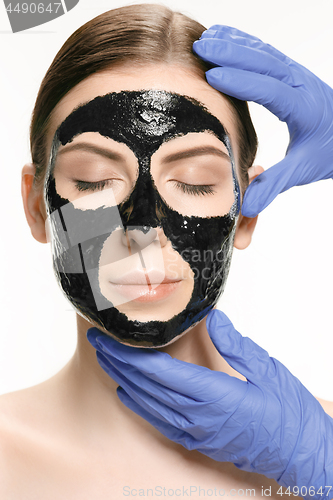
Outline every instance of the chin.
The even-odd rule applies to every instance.
[[[190,331],[197,326],[198,322],[197,324],[192,325],[186,330],[178,335],[174,337],[169,341],[163,344],[154,345],[153,343],[144,340],[140,341],[129,339],[125,341],[121,340],[111,332],[101,328],[96,325],[91,326],[95,326],[121,344],[126,345],[132,347],[152,349],[162,349],[170,345],[174,344],[183,337]]]

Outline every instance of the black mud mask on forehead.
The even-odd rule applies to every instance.
[[[100,96],[77,108],[64,120],[55,133],[45,184],[45,197],[48,214],[49,234],[52,245],[54,270],[61,288],[76,310],[91,323],[111,334],[121,342],[142,347],[156,347],[166,345],[202,320],[215,305],[224,289],[230,265],[234,236],[240,208],[240,191],[229,139],[221,123],[196,100],[178,94],[155,90],[127,91]],[[233,181],[234,201],[228,214],[222,216],[204,217],[181,215],[162,198],[154,182],[150,168],[152,155],[167,141],[192,133],[209,132],[223,142],[229,152]],[[79,199],[80,203],[61,197],[57,190],[54,171],[58,149],[85,132],[94,132],[127,146],[136,157],[138,166],[136,182],[124,199],[116,202],[111,189],[103,188],[102,192],[89,194]],[[164,251],[168,244],[172,254],[181,258],[192,277],[191,290],[187,297],[181,292],[184,281],[180,283],[164,267]],[[179,303],[185,302],[174,315],[169,305],[173,298]],[[149,315],[150,303],[159,313]],[[158,235],[163,233],[164,243]],[[141,309],[147,313],[142,318]]]

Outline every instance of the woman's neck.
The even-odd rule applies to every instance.
[[[60,394],[63,401],[64,411],[71,414],[82,428],[82,433],[88,428],[91,435],[99,436],[98,440],[106,439],[112,441],[119,432],[123,433],[124,429],[131,434],[131,430],[136,433],[139,428],[142,435],[158,432],[146,422],[124,406],[120,401],[116,392],[118,385],[99,365],[96,356],[96,351],[87,339],[86,332],[92,325],[81,317],[77,315],[77,327],[78,339],[76,351],[71,359],[56,377]],[[188,362],[207,367],[213,370],[222,371],[243,378],[233,370],[216,350],[207,332],[205,319],[185,335],[170,345],[159,349],[169,354],[173,357]]]

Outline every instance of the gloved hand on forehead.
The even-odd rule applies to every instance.
[[[151,349],[133,348],[119,343],[95,328],[88,330],[87,335],[89,342],[96,348],[99,365],[120,385],[117,390],[119,398],[125,405],[150,423],[169,439],[182,445],[189,450],[197,450],[215,460],[231,462],[244,471],[260,473],[276,480],[280,485],[293,487],[293,493],[309,499],[330,498],[329,486],[333,484],[333,419],[325,413],[320,404],[287,368],[248,338],[241,336],[222,312],[214,310],[209,313],[206,323],[209,334],[217,350],[231,366],[245,377],[247,382],[224,373],[175,359],[163,352]]]
[[[204,60],[216,66],[206,72],[207,81],[214,88],[226,94],[242,100],[253,101],[264,106],[281,120],[287,123],[290,135],[290,139],[285,158],[256,178],[247,189],[243,200],[242,213],[248,217],[254,217],[274,200],[276,196],[292,187],[311,183],[319,180],[333,178],[333,90],[325,83],[307,69],[256,37],[230,27],[219,25],[214,25],[202,34],[200,40],[194,42],[193,51]]]

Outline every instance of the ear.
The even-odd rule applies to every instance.
[[[234,247],[238,249],[244,249],[248,247],[251,242],[253,233],[257,222],[258,216],[254,218],[249,218],[244,216],[240,214],[236,230],[234,242]],[[263,167],[255,165],[250,167],[248,171],[249,177],[249,184],[259,175],[264,171]]]
[[[21,190],[25,214],[33,236],[36,240],[42,243],[47,243],[46,230],[45,231],[46,212],[43,199],[43,191],[42,187],[38,187],[34,184],[35,170],[35,166],[30,163],[25,165],[22,170],[22,177]]]

